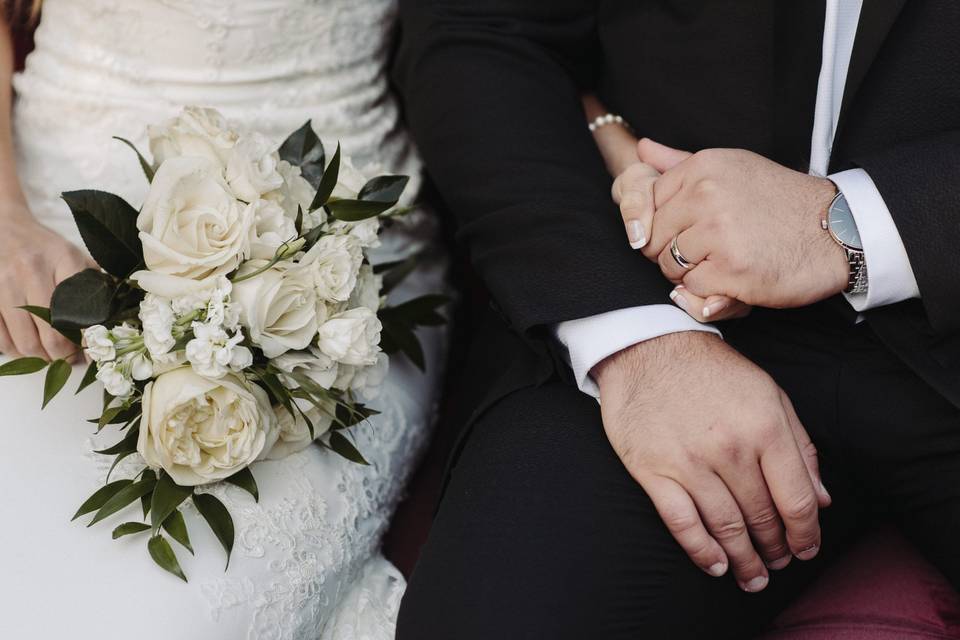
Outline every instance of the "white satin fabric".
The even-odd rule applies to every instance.
[[[99,412],[98,386],[76,396],[64,391],[43,413],[39,409],[43,377],[0,378],[0,546],[5,554],[0,582],[0,637],[24,639],[79,638],[306,640],[352,638],[391,639],[404,578],[378,553],[380,539],[427,435],[438,393],[446,333],[436,329],[421,334],[427,354],[427,374],[394,357],[382,396],[371,405],[384,412],[356,429],[358,445],[372,464],[364,468],[314,447],[280,461],[258,463],[254,470],[261,492],[260,504],[235,487],[212,487],[234,516],[238,534],[229,571],[217,541],[190,507],[185,513],[196,556],[174,546],[190,582],[186,585],[156,567],[148,557],[142,535],[111,541],[111,528],[140,514],[131,508],[90,529],[68,520],[79,504],[102,483],[110,460],[91,452],[118,438],[110,428],[97,437],[86,420]],[[420,162],[398,121],[397,108],[387,88],[386,63],[395,9],[391,0],[45,0],[34,51],[14,83],[17,96],[14,118],[18,168],[34,214],[46,225],[80,243],[60,192],[80,188],[98,188],[118,193],[139,206],[147,186],[132,153],[110,137],[124,136],[146,150],[145,125],[173,116],[185,103],[216,107],[234,121],[280,140],[309,118],[331,152],[338,139],[356,164],[413,176],[412,192],[419,179]],[[391,232],[376,261],[390,260],[432,242],[431,220],[422,212]],[[396,300],[443,289],[442,263],[415,272],[393,296]],[[136,473],[137,462],[128,458],[114,476]]]

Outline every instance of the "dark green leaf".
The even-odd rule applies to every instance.
[[[294,132],[283,142],[278,151],[280,158],[300,167],[302,176],[316,189],[322,177],[325,160],[325,153],[322,143],[313,130],[311,121],[307,122]]]
[[[121,537],[146,531],[150,529],[150,526],[144,523],[136,522],[126,522],[116,527],[112,533],[112,538],[117,539]]]
[[[79,508],[71,519],[74,520],[81,516],[99,509],[111,498],[119,491],[133,482],[128,479],[122,479],[105,485],[99,489],[86,500]]]
[[[116,282],[109,275],[94,269],[86,269],[61,282],[55,289],[51,301],[51,319],[54,327],[62,331],[66,329],[82,329],[98,324],[102,324],[110,318],[114,294],[116,290]]]
[[[220,500],[210,494],[193,494],[193,501],[198,510],[222,545],[227,555],[227,566],[228,568],[234,542],[234,524],[229,512]]]
[[[388,204],[391,206],[395,205],[398,201],[409,180],[408,176],[396,175],[385,175],[373,178],[366,183],[361,189],[357,196],[358,200],[376,202]]]
[[[252,495],[257,503],[259,500],[259,493],[256,481],[248,466],[226,479],[226,482],[230,483],[246,491]]]
[[[151,520],[153,535],[156,534],[164,520],[188,497],[193,493],[193,487],[183,487],[176,484],[168,474],[162,473],[157,481],[151,504]]]
[[[121,440],[114,445],[105,449],[95,451],[95,453],[109,455],[128,453],[136,451],[139,434],[139,423],[129,429],[122,440]]]
[[[302,232],[303,221],[303,217],[304,213],[301,205],[298,205],[297,215],[295,221],[295,229],[298,235]]]
[[[385,353],[390,354],[400,351],[406,355],[419,369],[424,370],[425,366],[425,357],[420,343],[412,329],[402,323],[390,321],[387,317],[381,317],[383,327],[381,335],[381,347]]]
[[[135,152],[142,170],[148,181],[148,182],[152,182],[155,173],[153,168],[151,165],[132,142],[124,138],[117,136],[113,136],[113,138],[125,144]]]
[[[192,554],[195,554],[191,544],[183,515],[179,510],[174,510],[164,521],[162,527],[171,537],[182,545]]]
[[[343,457],[358,464],[368,465],[368,463],[352,443],[344,436],[340,433],[335,431],[330,434],[329,445],[331,449]]]
[[[96,375],[98,371],[96,362],[91,362],[88,366],[80,383],[75,393],[78,394],[96,381]]]
[[[50,325],[50,312],[49,308],[31,305],[23,305],[17,308],[27,311],[38,318]]]
[[[151,557],[158,566],[187,582],[187,579],[181,568],[174,552],[169,543],[158,535],[150,538],[148,542],[148,550]]]
[[[122,488],[118,491],[103,504],[88,525],[91,526],[117,512],[130,504],[137,499],[153,490],[156,485],[156,481],[151,479],[144,479],[128,485]]]
[[[341,149],[338,143],[335,153],[329,164],[324,171],[322,177],[317,186],[317,191],[309,209],[311,211],[318,209],[326,203],[336,186],[339,175],[339,171],[341,158]]]
[[[390,204],[371,201],[366,201],[346,199],[328,201],[325,206],[332,216],[339,220],[347,222],[356,222],[377,216],[390,208]]]
[[[72,370],[71,365],[64,360],[60,359],[53,362],[50,366],[45,377],[42,408],[45,408],[50,401],[64,386],[68,380]]]
[[[41,358],[31,357],[25,357],[16,359],[0,365],[0,376],[32,374],[45,368],[49,363],[45,360]]]
[[[401,283],[417,266],[417,256],[414,255],[404,260],[390,263],[374,265],[374,273],[384,273],[381,290],[381,295],[387,295]]]
[[[145,520],[149,512],[152,498],[152,494],[148,494],[141,497],[141,504],[143,517]],[[149,478],[155,480],[157,479],[156,473],[151,469],[147,468],[142,471],[143,480]]]
[[[103,269],[117,277],[124,278],[143,264],[143,251],[136,224],[138,213],[132,206],[120,197],[110,193],[94,190],[64,192],[62,196],[69,206],[80,233],[91,256]]]

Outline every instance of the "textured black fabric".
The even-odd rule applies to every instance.
[[[783,571],[772,572],[769,588],[760,594],[741,593],[731,577],[711,578],[693,566],[664,528],[648,497],[626,471],[607,442],[595,401],[557,382],[518,391],[501,400],[480,418],[459,455],[433,528],[401,606],[398,640],[519,638],[692,640],[752,637],[876,518],[888,518],[898,523],[918,546],[960,586],[960,558],[955,549],[960,521],[960,413],[888,351],[865,325],[854,327],[829,314],[806,312],[764,312],[727,328],[728,339],[774,376],[794,401],[798,414],[819,448],[822,474],[835,503],[821,513],[823,549],[816,560],[806,563],[795,560]]]

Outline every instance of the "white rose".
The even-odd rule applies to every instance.
[[[279,188],[263,195],[264,199],[274,201],[282,207],[289,218],[295,220],[298,213],[298,207],[304,211],[304,227],[308,229],[322,223],[326,216],[321,208],[311,214],[307,213],[316,191],[306,179],[302,177],[300,168],[291,164],[285,160],[281,160],[276,168],[283,178],[283,182]]]
[[[236,200],[214,166],[202,158],[171,158],[158,169],[137,220],[147,270],[133,275],[149,291],[172,298],[211,285],[206,281],[233,271],[250,253],[251,244],[255,237],[255,209]]]
[[[286,242],[294,240],[297,236],[295,220],[288,217],[283,208],[275,202],[263,199],[254,201],[255,237],[251,247],[251,258],[269,260],[273,258],[278,248]]]
[[[379,395],[389,370],[389,357],[382,352],[377,355],[377,360],[373,365],[361,367],[353,367],[352,375],[346,386],[337,388],[349,389],[358,394],[368,401],[376,399]]]
[[[149,145],[156,166],[160,166],[169,158],[186,156],[203,157],[215,162],[218,167],[222,168],[237,140],[237,134],[230,130],[224,117],[215,109],[195,107],[185,107],[178,116],[158,126],[148,126]]]
[[[177,342],[172,333],[175,316],[169,300],[152,294],[148,293],[140,303],[139,315],[143,329],[143,337],[145,345],[152,358],[168,353]]]
[[[339,363],[358,366],[374,364],[380,351],[379,343],[382,325],[374,312],[364,307],[358,307],[333,316],[320,326],[317,344],[321,352]]]
[[[336,409],[331,401],[328,413],[323,413],[308,401],[296,399],[294,401],[308,416],[313,426],[314,430],[312,437],[309,427],[301,414],[297,411],[295,420],[284,407],[275,407],[276,414],[279,427],[279,436],[275,444],[266,455],[266,459],[277,460],[307,448],[318,438],[326,434],[332,425],[332,419],[329,414]]]
[[[356,285],[348,302],[348,308],[361,307],[366,307],[373,311],[377,311],[380,306],[380,293],[382,286],[382,276],[374,273],[372,266],[368,264],[363,264],[360,268]]]
[[[83,339],[85,346],[85,353],[91,360],[98,363],[110,361],[114,359],[116,355],[115,345],[108,329],[101,325],[95,325],[87,328],[83,332]]]
[[[325,320],[325,307],[318,303],[312,275],[308,271],[281,263],[256,276],[234,283],[232,300],[240,309],[240,322],[248,331],[251,341],[262,349],[266,358],[274,358],[289,350],[298,350],[306,348],[316,335],[319,323]],[[262,261],[252,261],[245,264],[239,274],[248,273],[264,265]]]
[[[319,297],[324,301],[343,302],[348,300],[356,284],[359,270],[363,260],[362,250],[357,240],[350,236],[324,235],[314,244],[301,259],[299,263],[302,268],[307,270],[312,274]]]
[[[341,156],[340,164],[337,183],[331,194],[332,197],[344,199],[356,199],[360,191],[369,179],[353,165],[351,159],[346,156]]]
[[[287,374],[294,373],[304,374],[323,389],[331,389],[337,377],[338,364],[311,345],[308,351],[290,351],[273,360],[272,364],[281,371]],[[294,390],[300,386],[290,375],[283,375],[284,386]]]
[[[189,368],[179,368],[163,374],[146,386],[142,402],[143,412],[137,450],[149,466],[165,470],[177,484],[184,486],[201,485],[221,480],[246,467],[272,446],[278,437],[276,418],[265,390],[231,373],[215,381],[198,375]]]
[[[227,182],[237,197],[247,202],[252,202],[258,199],[264,194],[280,188],[283,184],[283,176],[278,172],[279,156],[270,141],[260,134],[252,133],[241,138],[231,150],[227,161],[225,174]]]

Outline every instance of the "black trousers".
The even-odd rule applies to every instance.
[[[770,586],[760,594],[742,593],[730,576],[712,579],[694,566],[670,536],[645,493],[628,474],[605,439],[597,402],[561,381],[513,393],[486,412],[473,429],[455,465],[432,530],[401,606],[398,628],[399,640],[532,638],[557,639],[609,638],[656,639],[745,638],[760,630],[878,517],[894,521],[957,587],[960,582],[960,410],[946,402],[887,351],[866,325],[852,326],[846,320],[819,310],[782,312],[760,311],[723,329],[727,340],[770,373],[788,393],[819,451],[823,478],[835,502],[821,513],[823,547],[817,558],[809,562],[793,561],[784,571],[772,572]]]

